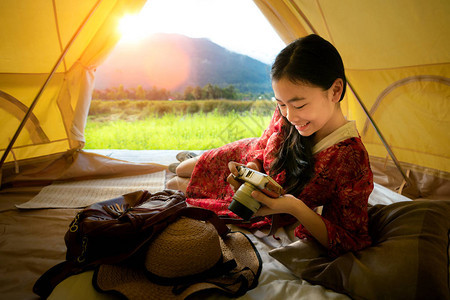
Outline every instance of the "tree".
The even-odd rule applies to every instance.
[[[164,88],[160,90],[159,94],[160,98],[159,96],[158,100],[168,100],[170,97],[170,92],[166,89]]]
[[[124,87],[123,84],[120,84],[116,95],[116,99],[120,100],[125,99],[127,99],[127,92]]]
[[[195,98],[193,92],[194,92],[194,88],[191,86],[187,86],[184,91],[184,96],[182,97],[186,100],[194,100]]]
[[[200,86],[196,86],[193,91],[193,95],[196,100],[204,99],[203,96],[203,92],[201,87]]]
[[[213,88],[212,84],[208,84],[203,87],[203,91],[204,99],[213,99]]]
[[[228,85],[226,88],[222,89],[222,94],[223,98],[232,100],[236,99],[236,91],[233,85]]]
[[[213,85],[209,83],[210,84],[205,85],[203,89],[204,95],[206,99],[218,99],[222,98],[222,91],[220,87],[216,85]]]
[[[136,99],[140,99],[141,100],[146,98],[146,93],[142,86],[140,85],[138,85],[136,90],[135,97],[136,95]]]
[[[152,89],[151,90],[147,90],[146,93],[146,99],[153,100],[157,100],[158,98],[158,91],[156,87],[157,86],[152,86]]]

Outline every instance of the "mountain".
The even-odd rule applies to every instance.
[[[134,88],[140,85],[144,88],[150,88],[155,86],[159,89],[165,88],[171,91],[184,91],[186,86],[198,86],[203,87],[209,83],[223,87],[232,85],[241,92],[251,92],[256,93],[271,92],[270,73],[270,66],[250,57],[230,51],[204,38],[191,38],[177,34],[168,34],[160,33],[151,36],[139,44],[119,44],[101,66],[97,68],[95,89],[105,89],[122,84],[125,88]]]

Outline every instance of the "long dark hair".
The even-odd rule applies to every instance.
[[[346,88],[346,80],[344,68],[342,60],[336,48],[330,43],[319,36],[314,34],[296,40],[284,48],[277,56],[271,70],[271,75],[272,81],[277,81],[281,79],[287,79],[296,84],[307,84],[320,87],[325,91],[329,89],[338,78],[343,79],[343,91],[340,100],[342,100],[344,96]],[[311,178],[314,171],[314,158],[312,153],[313,141],[314,135],[306,137],[300,135],[294,126],[283,116],[283,123],[281,131],[284,141],[278,150],[276,157],[271,166],[270,174],[273,175],[279,173],[284,170],[286,173],[285,188],[290,194],[298,195]]]

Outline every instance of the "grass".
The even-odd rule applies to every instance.
[[[181,112],[176,110],[175,105],[167,106],[168,102],[164,102],[165,109],[161,111],[155,110],[151,112],[141,104],[141,109],[135,109],[133,105],[122,101],[113,106],[110,102],[109,108],[105,109],[104,101],[98,104],[104,106],[101,110],[92,105],[85,131],[86,144],[85,149],[115,149],[148,150],[177,149],[198,150],[215,148],[236,140],[249,137],[258,137],[269,124],[274,107],[269,105],[267,110],[261,109],[262,105],[257,105],[243,112],[237,112],[229,105],[229,111],[221,109],[219,105],[209,112],[204,112],[201,108],[201,104],[192,102],[194,108],[182,103],[185,108]],[[197,112],[188,113],[193,110]]]

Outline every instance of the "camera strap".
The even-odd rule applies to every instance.
[[[281,215],[279,214],[274,214],[270,216],[271,218],[271,225],[269,230],[268,233],[265,233],[259,229],[255,228],[256,229],[249,229],[250,232],[258,238],[263,238],[265,237],[274,235],[277,230],[280,226],[279,226],[281,219]],[[227,224],[233,224],[238,226],[241,225],[249,225],[260,221],[265,220],[265,216],[252,217],[250,220],[246,221],[242,220],[244,219],[239,219],[233,218],[220,216],[220,220],[221,219]],[[273,238],[277,239],[275,236]]]

